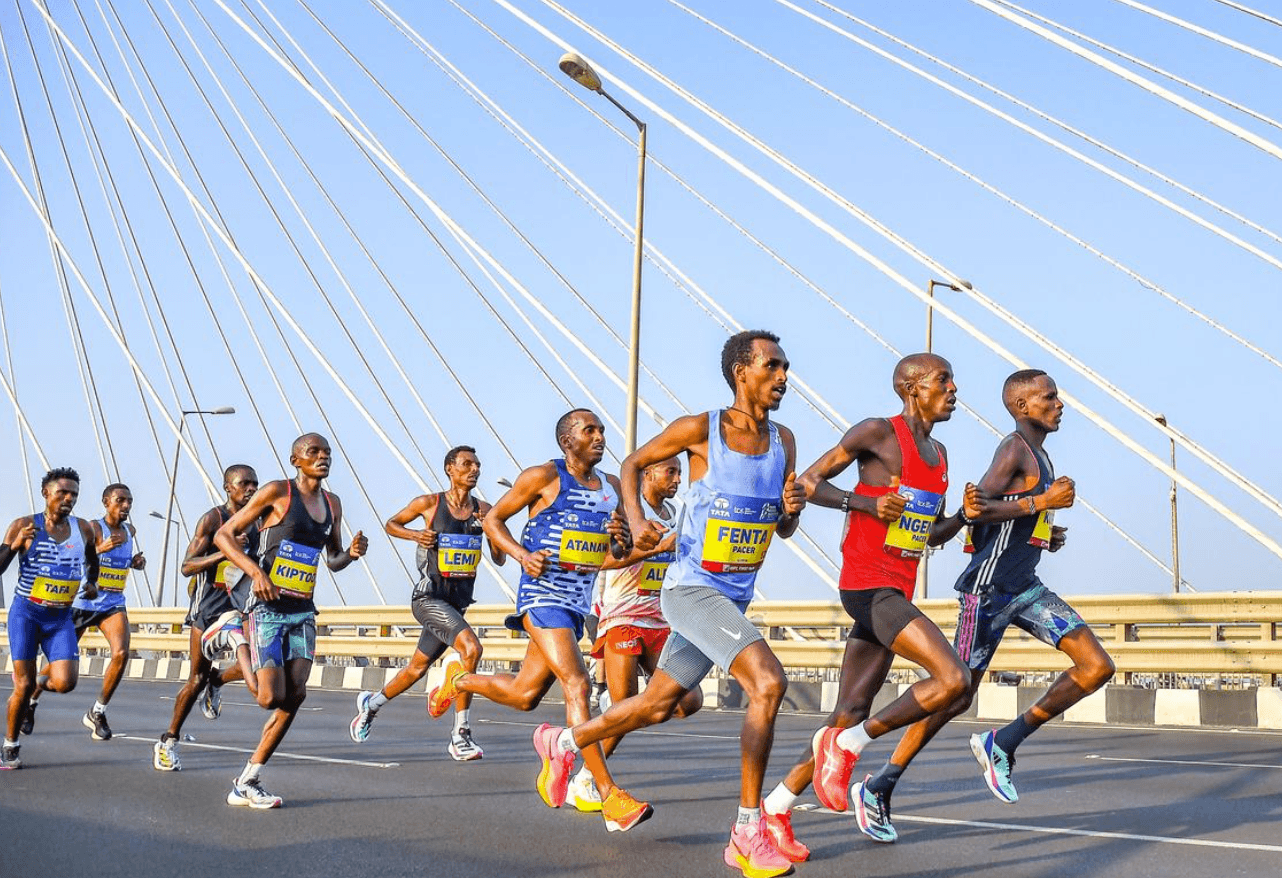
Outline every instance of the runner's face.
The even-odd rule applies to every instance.
[[[1024,396],[1025,410],[1026,417],[1047,432],[1058,431],[1062,417],[1064,405],[1059,396],[1056,384],[1049,376],[1038,376],[1028,389]]]
[[[956,408],[957,398],[957,390],[951,366],[946,360],[940,359],[936,367],[924,374],[916,383],[914,391],[923,418],[932,423],[949,420]]]
[[[293,463],[303,475],[314,478],[322,479],[328,476],[330,469],[332,454],[331,448],[327,441],[322,438],[314,438],[297,454],[293,455]]]
[[[63,518],[70,515],[78,498],[79,488],[79,483],[71,479],[63,479],[52,481],[44,487],[43,494],[46,499],[46,512],[57,518]]]
[[[647,477],[656,487],[660,496],[669,499],[676,495],[681,483],[682,468],[680,463],[677,459],[673,458],[647,468]]]
[[[226,488],[229,500],[238,507],[245,505],[256,492],[259,484],[256,472],[239,470],[226,482]]]
[[[752,359],[748,365],[736,367],[742,378],[749,400],[760,405],[769,411],[777,410],[787,390],[787,375],[790,364],[782,349],[777,343],[764,339],[756,339],[753,343]]]
[[[470,452],[464,451],[458,453],[453,461],[446,469],[446,473],[454,487],[460,487],[471,491],[477,485],[481,471],[481,464],[476,455]]]
[[[595,466],[604,456],[606,444],[604,426],[596,415],[591,413],[581,413],[576,416],[566,441],[566,452],[587,461],[591,465]]]
[[[107,517],[122,522],[128,519],[132,507],[133,499],[131,492],[126,489],[115,489],[108,497],[104,503]]]

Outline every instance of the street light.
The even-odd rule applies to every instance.
[[[178,437],[171,474],[167,512],[164,517],[165,523],[159,584],[156,602],[156,606],[163,606],[165,581],[170,531],[174,505],[179,456],[182,445],[181,435],[187,415],[226,415],[235,413],[234,407],[225,406],[210,410],[185,410],[181,412]],[[151,513],[155,517],[160,518],[159,513]]]
[[[960,286],[948,282],[930,279],[927,286],[927,292],[929,301],[927,305],[925,347],[927,354],[933,351],[933,310],[934,286],[942,286],[955,291],[960,292],[962,288],[969,290],[974,288],[968,280],[959,280]]]
[[[643,220],[647,125],[603,89],[601,79],[586,60],[574,53],[565,53],[557,64],[566,75],[585,88],[603,96],[627,116],[639,129],[637,191],[629,353],[629,375],[626,419],[625,454],[629,454],[636,449],[639,361],[641,288],[643,255]]]
[[[1170,493],[1171,509],[1171,534],[1173,591],[1178,594],[1181,590],[1181,581],[1179,561],[1177,490],[1177,481],[1172,477]],[[1170,440],[1170,458],[1172,471],[1176,469],[1176,444],[1173,436]],[[1163,414],[1157,414],[1154,419],[1159,424],[1166,427],[1168,422]]]

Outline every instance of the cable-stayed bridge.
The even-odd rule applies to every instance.
[[[402,601],[410,553],[381,535],[381,523],[416,493],[441,489],[440,460],[452,444],[476,445],[486,468],[482,489],[556,453],[551,425],[565,409],[586,404],[600,412],[622,457],[635,167],[634,129],[615,109],[560,74],[555,59],[571,49],[592,61],[613,96],[649,124],[639,438],[676,416],[726,402],[716,355],[726,334],[744,327],[776,330],[793,363],[792,389],[777,417],[796,431],[804,467],[858,419],[897,411],[888,376],[899,355],[922,349],[929,305],[932,347],[955,364],[964,410],[935,434],[949,447],[954,482],[978,479],[1009,420],[1000,405],[1000,380],[1023,364],[1049,370],[1070,403],[1063,429],[1047,443],[1058,470],[1079,482],[1068,547],[1045,571],[1063,593],[1171,590],[1172,485],[1178,490],[1180,572],[1188,588],[1273,588],[1282,552],[1282,475],[1274,463],[1282,373],[1282,216],[1277,208],[1282,24],[1265,10],[1210,0],[1017,5],[1000,0],[862,7],[816,0],[594,4],[532,0],[459,3],[144,0],[138,3],[7,0],[0,9],[5,87],[0,104],[0,331],[3,335],[0,493],[11,518],[35,507],[39,476],[48,466],[75,465],[84,479],[79,514],[95,515],[99,487],[128,482],[150,570],[132,578],[138,603],[155,601],[175,443],[181,445],[169,551],[181,553],[195,519],[217,498],[222,467],[249,461],[265,481],[287,472],[287,444],[305,429],[326,433],[337,452],[331,487],[345,498],[347,524],[372,536],[369,560],[332,581],[332,602]],[[835,581],[839,516],[812,509],[798,536],[772,553],[760,586],[769,598],[828,597]],[[956,545],[931,559],[931,595],[944,594],[963,561]],[[487,572],[481,599],[499,600],[514,571]],[[233,416],[180,416],[183,410],[225,407]],[[166,601],[177,593],[170,558]]]

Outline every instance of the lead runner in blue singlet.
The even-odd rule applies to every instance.
[[[342,507],[339,498],[320,487],[330,470],[332,456],[329,442],[317,433],[305,434],[294,441],[289,458],[297,473],[293,479],[273,481],[264,486],[214,534],[214,545],[251,579],[251,595],[246,610],[245,637],[249,642],[260,707],[273,711],[262,732],[261,741],[226,798],[230,805],[264,809],[281,807],[282,799],[266,792],[260,784],[260,771],[283,739],[306,696],[306,685],[312,666],[316,637],[314,591],[322,552],[329,570],[338,572],[365,554],[369,540],[358,530],[345,550],[341,540]],[[240,539],[256,522],[259,526],[259,559],[252,558],[242,547]]]
[[[60,693],[72,692],[78,680],[78,649],[71,605],[84,582],[83,596],[96,598],[99,563],[91,524],[70,515],[80,494],[79,475],[71,468],[56,468],[45,474],[40,486],[46,504],[43,512],[17,518],[8,526],[0,552],[0,575],[7,569],[15,556],[19,559],[19,574],[7,620],[7,630],[13,665],[14,689],[8,701],[6,733],[0,751],[0,769],[21,769],[18,738],[20,725],[27,712],[29,701],[37,686],[37,653],[43,651],[48,662],[47,675],[40,678],[40,688]]]
[[[778,851],[760,819],[761,788],[773,740],[774,722],[788,685],[783,668],[758,630],[745,616],[758,572],[775,533],[786,539],[796,530],[806,496],[795,475],[795,440],[790,430],[769,420],[786,392],[789,363],[774,334],[752,330],[731,336],[722,350],[721,372],[735,395],[731,407],[679,418],[626,459],[621,468],[624,502],[639,550],[653,549],[668,528],[646,517],[638,488],[644,468],[685,452],[691,481],[678,534],[675,562],[669,567],[661,592],[662,609],[673,630],[645,692],[611,706],[603,715],[569,729],[555,729],[554,751],[570,755],[597,742],[668,720],[686,693],[696,687],[716,663],[740,683],[749,701],[741,733],[741,793],[738,815],[723,855],[726,864],[756,878],[770,878],[793,871],[791,862]],[[547,775],[550,759],[541,753]]]
[[[562,416],[556,424],[556,441],[565,456],[524,470],[484,518],[484,530],[492,545],[519,561],[522,568],[515,613],[506,620],[509,628],[526,631],[531,641],[518,675],[465,673],[457,661],[446,669],[445,683],[430,694],[430,703],[445,704],[459,692],[476,694],[517,710],[533,710],[557,680],[562,684],[568,721],[581,722],[589,717],[589,682],[579,645],[591,604],[594,579],[608,553],[621,559],[633,547],[630,532],[620,510],[620,485],[617,477],[597,470],[606,448],[605,429],[597,415],[587,409],[575,409]],[[620,788],[598,782],[603,817],[610,830],[627,830],[650,815],[649,805],[636,801]],[[595,779],[608,779],[600,746],[585,751],[584,760]],[[529,514],[519,542],[512,536],[506,521],[525,510]],[[544,800],[554,808],[564,803],[569,767],[559,779],[560,795]],[[546,742],[546,723],[534,732],[536,747]]]

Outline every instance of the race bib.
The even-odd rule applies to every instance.
[[[104,555],[99,557],[100,565],[97,585],[100,591],[119,593],[124,591],[126,579],[130,569],[127,561],[123,562],[123,566],[114,566],[121,561]]]
[[[918,558],[922,556],[927,545],[932,527],[943,505],[944,495],[901,485],[897,492],[906,499],[907,504],[899,519],[888,527],[884,550],[891,555],[904,558]]]
[[[642,562],[637,584],[637,592],[654,594],[660,591],[668,568],[675,556],[670,552],[664,552]]]
[[[710,506],[704,536],[701,567],[711,572],[724,573],[752,572],[759,569],[766,555],[781,512],[780,500],[716,494]]]
[[[973,541],[972,527],[965,527],[965,537],[964,541],[963,552],[967,554],[974,554],[976,550]]]
[[[1052,510],[1045,510],[1039,513],[1029,540],[1027,544],[1042,549],[1049,549],[1051,539],[1054,514]]]
[[[474,578],[481,559],[482,537],[478,535],[439,533],[437,537],[437,564],[440,575],[444,578]]]
[[[558,565],[566,571],[593,572],[601,567],[609,547],[609,536],[605,533],[606,513],[569,512],[565,514],[558,555]]]
[[[301,598],[310,598],[314,592],[320,553],[320,549],[301,545],[288,540],[282,540],[279,545],[276,556],[269,574],[269,580],[285,595]]]
[[[230,561],[225,560],[218,563],[215,569],[214,576],[214,584],[226,590],[230,590],[227,582],[229,569],[232,565]]]
[[[41,576],[37,576],[33,583],[29,599],[37,603],[53,606],[65,606],[70,605],[79,589],[80,583],[78,579],[63,579]]]

